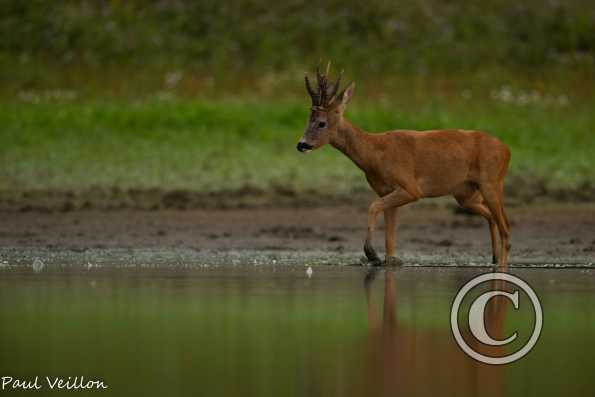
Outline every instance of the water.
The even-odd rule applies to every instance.
[[[47,268],[40,272],[24,267],[0,270],[0,375],[24,380],[39,377],[41,391],[2,391],[2,395],[63,395],[64,391],[50,392],[44,376],[78,377],[103,381],[108,390],[77,390],[76,395],[166,396],[191,395],[218,396],[356,396],[372,395],[465,396],[493,396],[594,395],[595,379],[592,375],[595,358],[595,271],[582,269],[512,270],[532,286],[540,298],[544,312],[543,333],[534,349],[520,361],[506,366],[491,366],[469,359],[456,344],[450,330],[450,306],[459,287],[486,269],[399,269],[393,272],[379,271],[373,274],[358,267],[313,266],[310,278],[304,266],[226,266],[188,269],[176,268]],[[507,301],[486,315],[486,329],[501,340],[518,330],[518,345],[528,338],[534,316],[526,297],[521,297],[518,311]],[[506,354],[508,348],[483,349],[490,354]]]

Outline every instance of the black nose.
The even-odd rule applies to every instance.
[[[301,152],[303,152],[307,150],[310,150],[314,147],[304,142],[298,142],[297,146],[297,150]]]

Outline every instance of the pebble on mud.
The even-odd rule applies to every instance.
[[[44,269],[45,265],[39,258],[37,258],[33,261],[32,266],[34,272],[38,273],[42,271]]]

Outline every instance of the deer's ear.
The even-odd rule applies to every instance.
[[[342,106],[346,106],[350,101],[352,97],[355,84],[356,83],[352,82],[342,91],[340,98]]]

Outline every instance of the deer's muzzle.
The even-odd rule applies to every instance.
[[[305,152],[313,149],[313,146],[306,143],[307,142],[300,141],[297,145],[297,150],[300,152]]]

